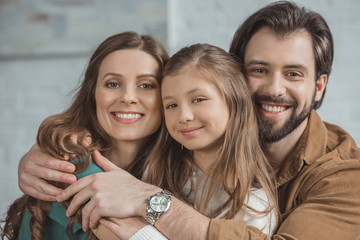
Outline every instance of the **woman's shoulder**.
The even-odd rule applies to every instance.
[[[92,157],[88,167],[85,170],[75,174],[78,180],[79,179],[92,174],[100,172],[104,172],[104,170],[94,162],[93,158]],[[74,158],[70,160],[69,161],[73,163],[78,163],[76,162],[82,161],[82,159],[78,157],[79,158]]]

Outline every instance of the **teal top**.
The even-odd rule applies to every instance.
[[[66,210],[61,203],[57,202],[52,202],[52,207],[48,214],[48,218],[46,224],[44,236],[44,240],[65,240],[70,239],[67,234],[66,231],[67,224],[69,219],[66,215]],[[19,233],[19,240],[31,239],[30,224],[30,220],[32,216],[28,209],[26,209]],[[95,162],[91,161],[88,168],[84,171],[80,173],[75,174],[78,179],[99,172],[105,172]],[[82,231],[81,225],[77,222],[75,222],[73,228],[73,236],[77,239],[86,239],[88,232]],[[72,162],[80,161],[80,158],[69,160]]]

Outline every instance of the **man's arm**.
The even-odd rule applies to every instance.
[[[328,240],[347,239],[355,239],[360,236],[360,163],[358,160],[350,161],[345,164],[340,164],[334,166],[331,174],[319,172],[317,173],[318,177],[310,180],[302,188],[298,197],[299,203],[295,210],[289,214],[281,225],[275,239],[307,239],[311,240],[324,239]]]
[[[46,180],[68,183],[76,182],[76,178],[71,172],[75,171],[75,166],[70,162],[57,159],[41,151],[41,150],[36,143],[23,157],[19,162],[18,171],[18,183],[19,187],[24,193],[40,200],[49,201],[56,201],[56,195],[60,193],[62,190],[48,183]]]
[[[155,227],[166,236],[170,239],[194,239],[203,240],[207,239],[207,233],[210,220],[209,218],[201,214],[180,200],[174,197],[172,197],[170,209],[160,217],[155,223]],[[145,208],[143,216],[145,218]]]
[[[355,161],[345,169],[341,167],[330,174],[321,176],[321,171],[316,175],[319,177],[308,180],[309,185],[302,185],[299,194],[296,198],[297,205],[288,213],[282,214],[283,220],[276,234],[270,238],[254,228],[247,226],[245,222],[233,220],[213,219],[210,223],[208,234],[208,240],[233,239],[242,239],[246,240],[253,239],[300,240],[339,240],[337,239],[347,240],[360,239],[360,186],[359,182],[360,170],[360,163]]]

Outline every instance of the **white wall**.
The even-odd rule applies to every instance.
[[[4,213],[8,205],[20,195],[17,184],[17,165],[19,160],[35,141],[38,126],[46,116],[62,111],[71,98],[68,94],[76,85],[84,69],[87,59],[79,57],[67,59],[41,59],[0,61],[0,106],[2,110],[0,116],[0,180],[0,214]],[[297,2],[321,13],[328,22],[333,33],[335,41],[335,60],[324,103],[319,112],[323,119],[339,125],[352,134],[356,141],[360,145],[360,112],[359,101],[360,82],[357,72],[358,55],[360,57],[360,46],[358,42],[360,35],[360,2],[356,0],[337,1],[333,0],[305,0]],[[241,22],[253,12],[271,1],[259,0],[248,1],[242,0],[169,0],[168,35],[170,53],[174,53],[183,46],[199,42],[205,42],[219,46],[227,50],[235,31]]]

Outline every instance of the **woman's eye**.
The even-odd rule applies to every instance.
[[[177,104],[170,104],[166,105],[165,109],[171,109],[177,107]]]
[[[196,103],[201,102],[205,100],[204,98],[195,98],[193,101],[193,103]]]
[[[119,87],[119,83],[113,82],[108,82],[110,83],[106,83],[106,86],[110,88],[115,88]]]
[[[140,88],[154,88],[154,86],[152,84],[144,83],[140,85]]]

